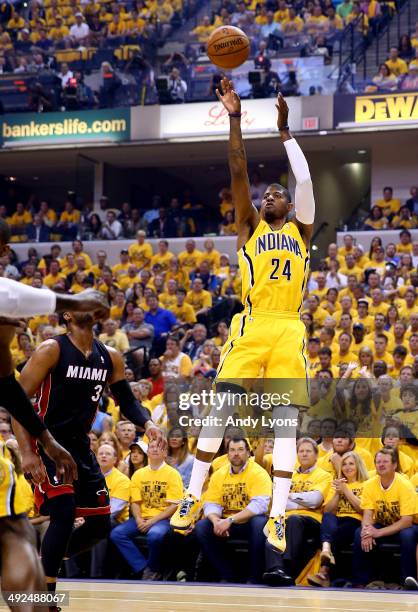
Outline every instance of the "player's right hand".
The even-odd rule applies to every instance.
[[[77,303],[77,310],[81,312],[93,312],[96,319],[105,318],[109,316],[110,308],[107,295],[100,291],[93,289],[88,289],[79,293],[75,296]]]
[[[22,453],[22,465],[23,473],[29,477],[35,484],[40,484],[46,480],[47,476],[45,467],[39,455],[32,451],[27,451],[24,453]]]
[[[238,95],[233,88],[233,83],[227,78],[223,78],[221,81],[221,87],[222,95],[218,89],[216,89],[216,94],[219,100],[223,105],[228,112],[229,113],[241,113],[241,103],[240,99]]]
[[[64,448],[54,439],[47,442],[47,445],[43,444],[44,450],[49,457],[53,460],[56,465],[56,475],[59,481],[63,484],[70,484],[78,478],[77,467],[69,452]]]

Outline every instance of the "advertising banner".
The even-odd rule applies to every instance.
[[[334,98],[334,124],[337,128],[377,126],[418,124],[418,92],[396,92],[398,93],[356,95],[336,95]]]

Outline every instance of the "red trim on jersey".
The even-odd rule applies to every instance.
[[[52,376],[51,372],[44,380],[41,386],[40,396],[38,403],[38,413],[41,419],[44,419],[48,409],[49,405],[49,399],[50,397]]]
[[[76,517],[82,517],[98,515],[106,515],[110,514],[111,510],[109,504],[108,506],[93,508],[76,507]]]

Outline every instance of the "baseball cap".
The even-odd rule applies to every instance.
[[[144,442],[141,440],[140,440],[133,443],[129,446],[129,450],[131,450],[136,447],[141,449],[141,451],[145,454],[147,454],[148,449],[148,445]]]

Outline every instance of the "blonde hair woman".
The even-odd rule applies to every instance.
[[[362,518],[362,511],[360,507],[363,484],[369,477],[362,458],[355,451],[349,451],[343,455],[338,477],[334,481],[327,497],[324,502],[324,513],[320,531],[322,547],[320,559],[321,566],[317,574],[308,576],[308,581],[312,586],[323,587],[330,587],[330,566],[336,564],[332,548],[338,549],[345,545],[353,542],[356,529],[360,526]]]

